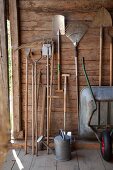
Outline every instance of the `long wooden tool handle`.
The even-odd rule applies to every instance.
[[[77,47],[75,47],[75,64],[76,78],[76,97],[77,103],[76,101],[77,105],[77,113],[79,119],[79,89],[78,76],[78,60]]]
[[[112,38],[110,35],[110,86],[112,86],[113,84],[113,47],[112,42]],[[108,106],[107,117],[107,122],[108,126],[110,123],[109,116],[110,118],[111,108],[111,102],[108,102]]]
[[[99,62],[100,60],[99,65],[99,86],[103,85],[102,84],[102,62],[103,48],[103,28],[104,27],[100,26],[100,57]],[[98,125],[100,125],[100,102],[98,102]]]
[[[50,80],[50,92],[49,105],[49,134],[50,136],[51,124],[51,115],[52,101],[52,96],[51,98],[52,94],[52,90],[53,80],[53,72],[54,58],[54,44],[52,44],[52,51],[51,64],[51,73],[50,77],[51,75]]]
[[[37,64],[35,61],[35,66],[34,71],[35,73],[34,74],[35,88],[35,135],[36,141],[35,139],[36,145],[36,156],[38,153],[37,140],[37,130],[38,132],[37,125],[37,120],[38,122],[37,117]]]
[[[66,87],[67,77],[65,77],[64,80],[64,131],[66,131]]]
[[[40,76],[41,74],[39,70],[38,81],[37,83],[37,64],[35,61],[35,134],[36,132],[35,136],[36,140],[35,139],[36,145],[36,155],[38,155],[38,147],[37,143],[38,133],[38,114],[37,116],[38,112],[38,108],[39,94],[40,80]]]
[[[34,129],[35,131],[34,126],[34,65],[32,62],[32,152],[33,156],[35,152],[34,146],[35,148],[35,142],[34,137],[35,139],[35,135],[34,131],[35,133]]]
[[[113,84],[113,56],[112,55],[113,51],[112,38],[111,36],[110,39],[110,86],[112,86]]]
[[[61,89],[61,72],[60,59],[60,31],[58,29],[58,67],[57,65],[58,69],[57,67],[58,73],[57,72],[58,75],[58,91],[62,90]]]
[[[99,86],[103,85],[102,84],[102,57],[103,43],[103,27],[101,25],[100,30],[100,57],[99,70]]]
[[[67,77],[71,76],[68,74],[62,74],[62,75],[64,78],[64,131],[66,131],[66,109],[67,95]]]
[[[40,136],[44,136],[44,125],[45,111],[46,97],[46,86],[43,87],[42,101],[42,111],[41,115],[40,128]]]
[[[27,143],[28,129],[28,59],[26,56],[26,95],[25,108],[25,154],[27,154]]]
[[[49,145],[49,51],[48,49],[47,62],[47,145]],[[49,155],[49,150],[47,147],[47,152]]]

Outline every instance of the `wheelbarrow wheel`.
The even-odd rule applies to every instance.
[[[111,133],[107,130],[106,130],[102,132],[101,137],[101,143],[100,148],[101,146],[100,150],[101,148],[101,153],[104,160],[109,161],[110,161],[112,154],[112,142],[110,134]]]

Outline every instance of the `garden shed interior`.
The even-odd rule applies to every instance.
[[[53,147],[53,143],[51,140],[60,133],[65,136],[65,132],[61,131],[71,132],[71,136],[74,140],[74,148],[80,147],[79,141],[77,145],[76,141],[87,139],[89,143],[83,143],[83,147],[89,147],[92,138],[95,138],[89,126],[90,113],[89,108],[92,107],[91,103],[93,99],[87,104],[87,95],[91,95],[88,88],[88,92],[84,92],[84,91],[88,85],[84,74],[83,65],[83,59],[84,57],[86,69],[91,86],[100,88],[101,90],[101,94],[97,90],[93,90],[95,99],[97,96],[97,108],[96,116],[100,119],[94,118],[93,123],[97,122],[102,128],[105,122],[107,128],[113,123],[113,101],[112,97],[113,92],[112,88],[113,84],[113,54],[112,45],[113,29],[112,25],[113,11],[113,0],[63,0],[59,1],[53,0],[0,0],[0,99],[0,113],[1,117],[0,124],[1,124],[0,129],[1,133],[0,142],[3,150],[0,154],[3,154],[7,143],[11,138],[15,141],[12,145],[18,147],[24,147],[26,153],[28,152],[28,148],[32,146],[32,154],[38,152],[37,140],[39,136],[44,136],[47,144]],[[95,147],[97,146],[94,142],[90,147]],[[103,97],[99,98],[102,94],[107,95]],[[106,117],[107,112],[111,113]],[[97,115],[100,110],[100,116]],[[84,116],[86,112],[88,115]]]

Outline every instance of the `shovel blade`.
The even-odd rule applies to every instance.
[[[99,27],[104,26],[102,27],[112,26],[112,19],[110,13],[103,7],[101,8],[100,8],[96,15],[92,24],[92,27]]]
[[[52,22],[53,34],[56,34],[56,36],[58,31],[59,31],[61,35],[65,35],[65,17],[62,15],[55,15],[52,20]]]

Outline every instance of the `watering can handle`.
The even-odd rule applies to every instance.
[[[61,136],[64,141],[65,138],[65,134],[63,130],[61,128],[59,131],[59,135]]]

